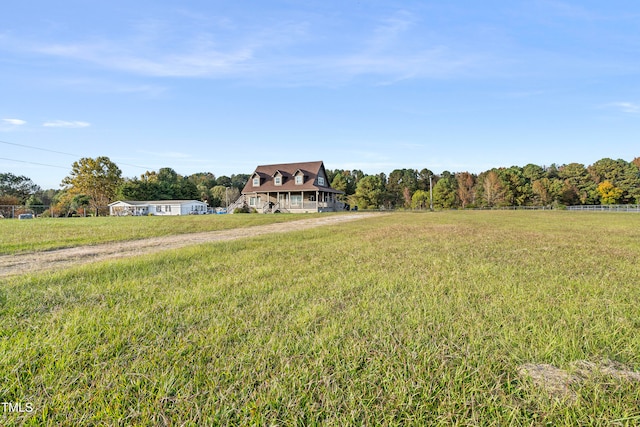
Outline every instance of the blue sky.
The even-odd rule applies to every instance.
[[[215,1],[113,0],[109,1],[63,0],[56,2],[35,0],[3,6],[0,21],[0,171],[27,176],[44,188],[57,188],[75,159],[108,155],[128,178],[167,166],[184,175],[207,170],[218,176],[252,172],[257,164],[323,160],[327,168],[361,169],[366,173],[388,173],[397,168],[480,172],[498,166],[581,162],[588,165],[604,157],[632,159],[640,155],[640,2],[634,1],[548,0],[460,1]]]

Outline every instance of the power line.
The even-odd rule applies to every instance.
[[[60,166],[47,164],[34,162],[28,161],[19,160],[0,157],[0,160],[4,160],[29,164],[43,166],[58,168],[68,170],[70,169],[67,167],[62,167]]]
[[[10,145],[21,147],[24,147],[38,150],[43,151],[66,155],[76,157],[79,157],[75,155],[70,153],[69,153],[53,150],[42,148],[27,145],[14,143],[5,141],[0,141],[0,143]]]
[[[9,142],[0,140],[0,143],[10,145],[27,148],[48,152],[65,155],[77,158],[84,157],[75,154],[69,153],[37,147],[28,145]],[[143,169],[150,170],[154,169],[149,167],[130,164],[120,162],[121,165],[133,167]],[[8,159],[3,160],[9,160],[27,163],[37,164],[38,163]],[[59,167],[58,165],[53,167]],[[44,165],[47,166],[52,166],[50,165]]]

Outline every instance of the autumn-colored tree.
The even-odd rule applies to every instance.
[[[558,200],[562,191],[563,183],[561,180],[544,177],[533,181],[532,186],[532,190],[534,194],[535,202],[541,204],[539,205],[547,206]]]
[[[71,174],[63,179],[62,184],[67,192],[71,197],[79,195],[84,195],[88,197],[89,205],[97,215],[99,208],[107,206],[115,197],[119,187],[122,182],[121,171],[115,163],[105,156],[94,158],[83,158],[73,163]]]
[[[411,207],[412,201],[412,192],[408,187],[404,187],[403,190],[404,207],[407,208]]]
[[[456,174],[457,186],[457,195],[461,205],[463,209],[474,202],[475,194],[473,190],[475,183],[475,179],[473,175],[468,172],[462,172]]]
[[[619,188],[614,186],[610,181],[606,180],[598,184],[597,190],[600,195],[602,205],[603,204],[615,204],[619,202],[623,195],[623,190]]]
[[[496,206],[504,202],[504,197],[505,189],[498,175],[495,170],[492,170],[487,173],[482,182],[484,202],[485,200],[486,205],[491,207]]]

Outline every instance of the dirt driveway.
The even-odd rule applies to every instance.
[[[212,242],[233,240],[267,234],[302,230],[366,218],[380,214],[368,213],[349,214],[307,219],[296,221],[220,231],[195,233],[151,238],[61,249],[49,251],[0,256],[0,278],[12,275],[59,269],[71,266],[112,259],[122,258],[174,249],[196,244]]]

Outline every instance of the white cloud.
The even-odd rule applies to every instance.
[[[186,42],[187,46],[160,51],[153,41],[145,40],[141,46],[130,42],[115,43],[110,41],[88,44],[59,44],[40,47],[36,49],[41,53],[93,63],[104,67],[146,76],[163,77],[194,77],[217,76],[233,73],[245,63],[253,58],[254,52],[252,46],[241,46],[224,51],[216,48],[211,43],[206,41],[206,35]]]
[[[9,125],[16,126],[20,126],[26,124],[27,122],[23,120],[19,119],[6,118],[1,121]]]
[[[11,118],[3,118],[5,119],[0,119],[0,131],[3,132],[9,132],[13,131],[26,124],[27,122],[23,120],[19,119]]]
[[[182,17],[187,19],[176,24],[169,21],[150,19],[133,25],[117,37],[91,36],[65,41],[27,41],[13,38],[0,45],[15,51],[28,52],[85,63],[99,68],[143,76],[197,78],[232,78],[272,86],[337,86],[362,77],[380,85],[387,85],[408,79],[453,78],[463,76],[476,76],[505,69],[494,53],[466,44],[461,45],[457,36],[440,35],[432,31],[425,33],[425,17],[412,11],[397,10],[379,18],[362,17],[356,26],[342,21],[320,21],[309,15],[263,20],[259,23],[246,23],[242,19],[212,18],[215,22],[183,13]],[[131,89],[155,96],[164,89],[148,86]]]
[[[609,107],[617,109],[622,112],[630,114],[640,114],[640,104],[628,102],[616,102],[608,104]]]
[[[48,121],[43,123],[42,126],[46,127],[69,128],[82,128],[89,127],[90,123],[82,121],[71,121],[55,120],[53,121]]]
[[[419,16],[405,10],[401,10],[380,19],[350,41],[331,48],[327,54],[307,54],[318,50],[314,48],[307,49],[304,43],[331,43],[340,41],[320,37],[317,31],[320,26],[298,21],[281,21],[268,26],[246,28],[230,24],[184,34],[162,21],[146,21],[134,27],[133,32],[120,39],[94,39],[89,41],[32,45],[28,49],[42,54],[95,64],[101,67],[145,76],[168,77],[249,78],[280,85],[318,85],[333,84],[361,76],[369,76],[382,80],[383,85],[410,78],[439,78],[465,74],[475,74],[475,70],[493,62],[485,56],[474,51],[462,51],[454,47],[417,36]]]

